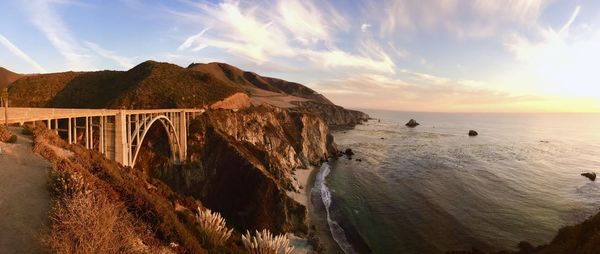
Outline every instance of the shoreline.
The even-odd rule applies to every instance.
[[[308,215],[307,218],[307,223],[309,226],[309,231],[314,233],[315,237],[320,245],[320,246],[324,248],[321,253],[341,254],[345,254],[334,239],[330,230],[324,205],[320,196],[313,196],[313,190],[317,175],[320,172],[322,165],[319,167],[314,167],[308,179],[306,187],[308,191],[306,194],[309,201],[307,207],[306,205]]]

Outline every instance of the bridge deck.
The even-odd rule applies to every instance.
[[[198,112],[200,113],[204,111],[200,109],[154,109],[132,110],[106,109],[78,109],[56,108],[30,108],[8,107],[8,124],[17,123],[21,123],[35,121],[41,121],[51,119],[61,119],[79,117],[115,116],[117,113],[122,112],[126,114],[143,114],[181,112],[184,111],[189,113]],[[0,108],[0,124],[5,124],[5,117],[4,108]]]

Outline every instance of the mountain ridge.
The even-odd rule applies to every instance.
[[[244,93],[250,97],[253,105],[268,104],[280,107],[288,107],[295,111],[316,114],[326,118],[327,125],[336,126],[354,125],[368,119],[368,115],[358,111],[348,110],[336,105],[321,94],[299,83],[291,82],[276,78],[262,76],[225,63],[192,63],[186,68],[170,63],[147,60],[126,71],[115,71],[105,70],[89,72],[64,72],[22,76],[9,85],[11,105],[24,107],[91,108],[127,108],[131,109],[156,108],[208,107],[237,93]]]
[[[13,72],[5,68],[1,67],[0,68],[0,89],[2,89],[6,87],[25,75]]]

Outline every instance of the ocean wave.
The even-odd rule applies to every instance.
[[[331,218],[330,210],[332,202],[331,193],[329,189],[326,184],[326,178],[330,172],[330,166],[328,163],[324,163],[321,167],[319,172],[316,177],[314,186],[312,191],[319,193],[322,201],[325,207],[327,217],[327,221],[333,238],[338,245],[344,253],[348,254],[352,254],[356,253],[350,243],[346,237],[344,230],[339,224],[339,223]]]

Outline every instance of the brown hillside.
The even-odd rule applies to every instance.
[[[369,117],[361,112],[350,111],[335,105],[322,95],[303,85],[274,78],[264,77],[252,72],[248,72],[224,63],[192,64],[186,68],[172,64],[146,61],[127,71],[68,72],[25,76],[15,81],[9,88],[11,105],[26,107],[93,108],[166,108],[205,107],[239,92],[244,92],[249,96],[253,105],[269,104],[280,108],[293,108],[300,112],[315,113],[326,118],[329,126],[338,126],[353,125],[363,121]]]
[[[218,101],[240,90],[207,74],[200,73],[182,68],[176,65],[151,61],[147,61],[127,71],[69,72],[37,75],[20,79],[11,86],[9,90],[12,104],[16,106],[43,107],[109,108],[161,108],[184,107],[198,107]]]
[[[229,84],[222,82],[210,74],[200,73],[180,67],[174,64],[162,63],[151,61],[147,61],[126,72],[119,80],[127,89],[116,98],[109,106],[114,108],[124,106],[131,108],[160,108],[199,107],[210,104],[223,99],[239,91],[239,89]]]
[[[2,89],[7,86],[11,84],[15,81],[23,76],[22,74],[15,73],[8,70],[2,67],[0,67],[0,89]]]
[[[324,96],[305,86],[300,84],[279,79],[261,76],[253,72],[244,71],[236,67],[223,63],[195,64],[188,65],[188,69],[211,74],[222,81],[231,83],[247,91],[252,96],[254,92],[252,90],[256,88],[273,92],[291,95],[307,99],[326,104],[334,104],[326,98]]]

